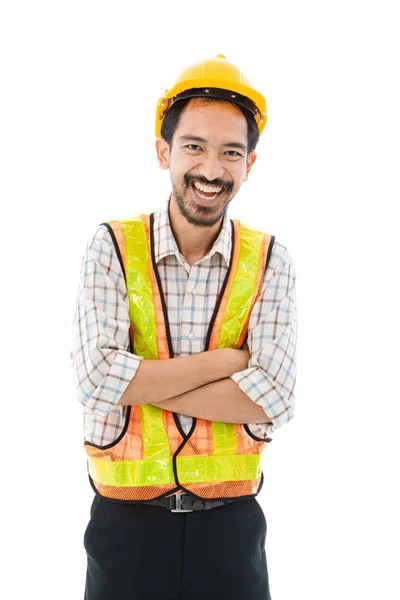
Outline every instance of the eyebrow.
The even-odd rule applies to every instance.
[[[202,143],[207,143],[207,140],[203,138],[197,136],[187,135],[182,135],[184,136],[180,136],[179,140],[182,141],[196,141]],[[231,142],[221,145],[224,147],[237,148],[242,150],[245,151],[247,150],[247,146],[245,144],[237,142]]]

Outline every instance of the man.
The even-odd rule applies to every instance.
[[[89,480],[96,493],[84,539],[87,555],[86,600],[140,599],[179,600],[221,599],[264,600],[270,598],[265,546],[267,521],[256,499],[263,482],[259,455],[272,439],[267,436],[293,417],[296,349],[295,269],[287,250],[273,236],[228,218],[227,207],[248,177],[256,157],[255,148],[266,121],[265,99],[233,64],[220,55],[187,68],[158,103],[156,118],[156,152],[161,169],[169,169],[173,192],[156,213],[101,224],[89,240],[83,262],[74,325],[74,380],[79,400],[84,404],[85,448],[88,455]]]

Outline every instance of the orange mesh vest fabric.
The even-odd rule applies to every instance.
[[[263,482],[259,456],[269,439],[259,439],[252,434],[247,425],[222,423],[194,418],[192,428],[186,436],[175,413],[150,405],[128,406],[125,425],[119,437],[108,446],[98,446],[85,440],[84,444],[88,457],[89,479],[94,490],[101,495],[123,502],[144,501],[170,495],[183,490],[205,499],[226,499],[257,495]],[[131,325],[131,351],[147,359],[165,360],[173,357],[172,342],[170,338],[167,311],[154,254],[153,215],[142,215],[130,219],[105,223],[113,239],[125,278],[129,300]],[[243,225],[237,220],[231,220],[232,234],[232,250],[230,264],[209,328],[205,350],[227,347],[241,348],[246,338],[251,311],[260,294],[273,243],[274,237]]]

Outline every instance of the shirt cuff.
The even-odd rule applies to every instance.
[[[121,397],[135,375],[143,357],[134,355],[129,352],[120,350],[115,352],[115,356],[113,360],[111,356],[107,357],[112,360],[110,369],[93,392],[86,394],[83,401],[87,409],[100,416],[105,417],[116,404]]]
[[[230,377],[251,400],[263,408],[266,415],[266,420],[272,422],[259,425],[267,433],[272,433],[293,417],[293,406],[277,386],[260,367],[251,367],[242,371],[232,374]]]

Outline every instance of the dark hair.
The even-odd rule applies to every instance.
[[[161,136],[168,142],[169,146],[172,146],[172,139],[182,113],[184,109],[192,98],[187,98],[185,99],[176,101],[167,112],[163,120],[161,130]],[[259,133],[257,125],[251,112],[245,108],[230,101],[229,103],[240,109],[247,122],[248,130],[247,149],[248,153],[254,150],[259,140]],[[203,104],[210,104],[214,102],[229,102],[228,101],[220,98],[206,97],[199,98]]]

